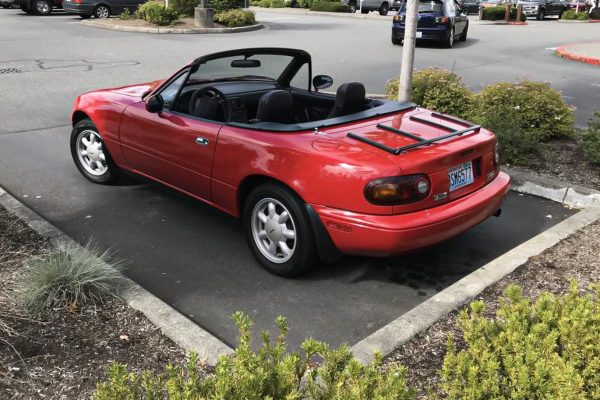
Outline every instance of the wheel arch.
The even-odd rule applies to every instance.
[[[79,122],[85,119],[91,119],[87,113],[83,111],[79,110],[77,110],[73,113],[72,118],[72,124],[73,126],[77,124]]]
[[[243,212],[244,204],[248,196],[254,188],[264,183],[270,182],[278,184],[283,186],[294,193],[300,200],[305,201],[302,197],[294,188],[282,181],[271,176],[267,175],[258,174],[255,174],[244,177],[238,186],[237,191],[237,206],[239,211],[239,215],[242,216]]]
[[[109,11],[109,15],[112,15],[112,11],[113,11],[110,5],[106,3],[102,2],[98,4],[94,7],[93,15],[100,6],[105,6]]]

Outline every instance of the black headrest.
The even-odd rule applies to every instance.
[[[257,110],[256,119],[262,122],[293,123],[293,100],[292,96],[288,91],[282,90],[275,90],[262,95],[259,101]]]
[[[341,85],[337,90],[335,104],[328,118],[332,118],[359,112],[365,110],[365,105],[366,91],[364,85],[358,82],[349,82]]]

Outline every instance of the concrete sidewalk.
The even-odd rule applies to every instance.
[[[568,44],[560,47],[555,52],[561,57],[594,65],[600,66],[600,41],[593,42],[585,42]]]

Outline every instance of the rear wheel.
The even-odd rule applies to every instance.
[[[464,30],[459,39],[459,41],[463,42],[467,40],[468,29],[468,25],[467,25]]]
[[[544,20],[545,18],[545,11],[542,9],[541,8],[538,12],[537,16],[536,17],[537,20]]]
[[[362,8],[361,11],[362,14],[368,14],[369,12],[369,10],[367,9]]]
[[[443,43],[445,47],[450,48],[452,48],[454,43],[455,32],[455,28],[453,27],[452,27],[449,34]]]
[[[379,9],[379,14],[383,16],[387,15],[387,14],[389,10],[389,5],[387,2],[383,2],[385,3],[382,3]]]
[[[393,35],[392,34],[391,40],[393,45],[402,45],[402,40],[398,38]]]
[[[351,13],[356,13],[357,9],[357,5],[356,1],[350,1],[348,4],[348,5],[350,9]]]
[[[284,186],[269,182],[259,186],[250,193],[244,205],[243,219],[245,236],[251,251],[259,263],[268,271],[279,276],[290,277],[298,275],[313,267],[317,262],[316,245],[309,218],[304,207],[303,201],[294,193]]]
[[[50,0],[34,0],[33,5],[33,12],[37,15],[49,15],[52,11],[52,4]]]
[[[98,130],[90,119],[85,119],[75,124],[71,134],[70,144],[72,157],[79,171],[89,180],[95,183],[102,184],[108,184],[113,182],[118,178],[120,171],[110,156],[106,147],[103,142]]]
[[[103,4],[99,4],[95,9],[94,12],[94,16],[97,18],[109,18],[111,14],[110,11],[109,7]]]

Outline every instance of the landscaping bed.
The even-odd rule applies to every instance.
[[[146,370],[155,371],[163,370],[168,363],[180,364],[186,361],[186,354],[166,337],[141,314],[116,299],[96,307],[87,307],[70,312],[65,308],[55,308],[48,317],[41,319],[30,317],[16,305],[13,283],[27,261],[45,254],[48,250],[47,242],[24,223],[0,206],[0,322],[7,324],[0,332],[0,398],[11,399],[28,398],[64,398],[81,399],[90,397],[98,381],[105,378],[109,367],[114,362],[125,363],[134,371]],[[201,370],[204,374],[208,370],[202,366]]]
[[[484,313],[490,319],[499,307],[498,299],[510,284],[518,284],[526,297],[535,298],[545,291],[555,294],[567,293],[572,278],[578,281],[580,292],[589,292],[591,284],[600,282],[600,260],[596,249],[600,249],[600,221],[597,221],[539,255],[531,258],[527,263],[486,289],[475,300],[483,300],[487,307]],[[441,382],[440,373],[446,352],[448,337],[455,337],[458,349],[465,348],[457,323],[460,311],[469,308],[466,306],[453,312],[443,318],[402,346],[385,359],[385,363],[398,362],[407,367],[407,375],[408,385],[418,390],[418,398],[426,398],[430,387],[440,395],[439,386]]]

